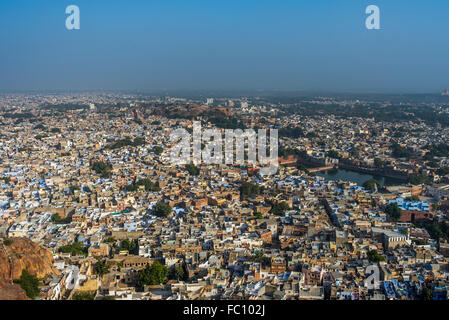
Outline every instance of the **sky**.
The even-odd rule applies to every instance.
[[[449,1],[443,0],[225,0],[0,0],[0,91],[51,90],[268,90],[370,93],[433,93],[449,87]],[[377,5],[380,9],[380,30],[368,30],[365,26],[367,5]],[[80,30],[67,30],[65,24],[68,15],[64,12],[69,5],[77,5],[80,10]]]

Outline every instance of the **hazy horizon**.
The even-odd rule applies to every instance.
[[[124,0],[110,1],[99,0],[51,1],[16,0],[0,2],[0,92],[53,91],[136,91],[140,92],[247,91],[309,92],[335,94],[435,94],[449,87],[449,46],[447,42],[449,2],[441,0],[423,2],[399,0],[393,2],[384,0],[300,1],[249,0],[245,1],[157,1]],[[66,7],[73,4],[79,6],[81,15],[81,29],[68,31],[65,27]],[[367,30],[365,26],[365,8],[372,4],[379,6],[381,30]]]

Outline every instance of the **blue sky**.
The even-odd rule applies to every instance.
[[[343,92],[436,92],[449,86],[449,0],[416,1],[412,0],[311,0],[307,1],[273,0],[109,0],[1,0],[0,5],[0,90],[36,90],[57,89],[92,90],[96,89],[171,90],[264,90],[311,90]],[[370,4],[379,5],[381,12],[381,30],[366,30],[365,25],[365,8]],[[81,12],[81,30],[68,31],[65,27],[65,8],[72,4],[78,5]]]

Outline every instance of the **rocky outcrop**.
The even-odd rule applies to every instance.
[[[27,297],[26,292],[19,286],[21,285],[16,284],[11,281],[7,280],[0,280],[0,300],[31,300],[31,299]]]
[[[0,279],[19,279],[24,269],[25,269],[34,274],[39,278],[42,278],[51,273],[58,273],[57,269],[54,268],[53,263],[53,257],[51,253],[33,242],[29,239],[25,238],[9,238],[7,243],[1,244],[0,240]]]

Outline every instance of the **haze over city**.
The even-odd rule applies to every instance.
[[[330,92],[381,93],[436,93],[449,86],[449,45],[447,41],[449,2],[442,0],[424,1],[386,0],[366,1],[290,1],[259,0],[237,1],[137,1],[108,1],[102,0],[54,1],[48,0],[36,1],[19,0],[0,2],[0,91],[47,90],[228,90],[289,90]],[[65,8],[74,3],[80,8],[81,29],[68,31],[65,27]],[[365,25],[365,8],[372,3],[380,8],[380,30],[366,30]]]

